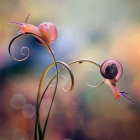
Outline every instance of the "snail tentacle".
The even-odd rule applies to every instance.
[[[122,96],[127,99],[133,104],[135,104],[135,102],[131,99],[128,97],[128,93],[124,92],[120,92],[121,96]]]

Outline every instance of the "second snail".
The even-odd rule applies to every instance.
[[[122,75],[123,71],[122,65],[121,65],[119,61],[111,58],[106,60],[100,65],[94,61],[93,60],[83,59],[76,60],[71,62],[67,64],[63,62],[59,61],[57,61],[51,48],[51,44],[56,40],[57,36],[57,30],[56,26],[52,23],[50,22],[46,22],[42,23],[36,27],[36,26],[27,23],[28,20],[30,15],[28,13],[28,15],[24,23],[20,23],[11,21],[8,22],[11,23],[16,24],[20,26],[20,30],[17,36],[14,37],[11,41],[9,45],[9,52],[12,58],[16,61],[23,61],[27,59],[29,55],[29,54],[24,58],[26,59],[21,59],[21,60],[14,57],[11,53],[11,47],[14,41],[19,37],[21,37],[25,35],[30,35],[35,37],[38,41],[40,43],[48,49],[51,54],[53,59],[53,63],[48,66],[45,70],[41,78],[37,95],[36,112],[35,132],[35,140],[39,139],[40,140],[44,140],[46,129],[48,123],[49,117],[57,89],[58,81],[58,75],[65,69],[67,69],[70,75],[71,79],[71,87],[69,91],[73,90],[74,82],[74,76],[70,66],[74,64],[81,64],[87,62],[95,65],[99,68],[100,72],[103,77],[103,82],[98,86],[100,86],[104,83],[106,83],[111,89],[115,97],[115,99],[120,101],[120,96],[124,97],[134,105],[134,101],[128,97],[128,93],[124,92],[122,92],[118,89],[116,84],[120,79]],[[44,126],[42,127],[40,123],[39,111],[41,103],[46,92],[51,83],[56,77],[56,83],[52,101],[48,112]],[[50,81],[47,85],[43,93],[41,95],[40,91],[41,93],[42,84],[48,72],[53,66],[55,66],[56,74]],[[59,64],[63,65],[63,68],[59,71],[57,67],[58,63]],[[62,90],[66,91],[65,89]]]
[[[104,77],[104,81],[111,89],[115,97],[115,99],[120,101],[120,96],[122,96],[129,100],[132,104],[136,103],[131,99],[128,97],[128,93],[119,91],[119,89],[118,89],[116,84],[120,79],[122,75],[123,71],[122,64],[121,66],[120,62],[114,59],[108,59],[106,60],[102,63],[102,64],[100,68],[101,75]]]

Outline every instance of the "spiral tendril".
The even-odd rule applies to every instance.
[[[11,47],[14,41],[20,36],[22,35],[20,34],[19,34],[16,36],[10,41],[8,50],[10,55],[12,59],[16,61],[21,61],[19,62],[24,61],[29,57],[30,53],[30,49],[29,48],[24,46],[25,47],[22,47],[20,51],[21,55],[25,55],[26,54],[22,51],[26,49],[27,51],[27,53],[25,57],[21,59],[19,59],[13,56],[11,52]]]
[[[85,80],[85,75],[84,78],[84,83],[89,87],[94,88],[99,87],[104,84],[104,83],[103,79],[99,84],[95,85],[93,85],[87,82],[86,78]],[[87,72],[91,71],[94,72],[94,70],[90,68],[87,70],[85,71]]]
[[[62,81],[63,78],[66,82],[66,78],[63,74],[59,79],[60,85],[62,89],[64,92],[68,92],[64,87]]]

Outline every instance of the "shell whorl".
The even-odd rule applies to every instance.
[[[121,78],[123,71],[122,66],[119,61],[118,61],[114,59],[108,59],[106,60],[102,63],[102,64],[100,68],[101,75],[106,79],[115,79],[113,80],[117,81]]]

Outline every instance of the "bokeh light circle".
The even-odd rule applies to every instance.
[[[20,94],[14,94],[11,99],[10,102],[11,107],[14,109],[18,110],[22,109],[22,108],[26,103],[26,99],[24,95]]]
[[[27,104],[25,105],[24,106],[22,112],[23,116],[26,118],[30,118],[34,117],[36,111],[35,106],[34,106],[31,104]]]

